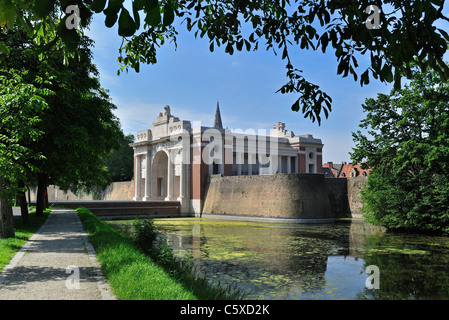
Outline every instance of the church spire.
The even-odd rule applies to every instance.
[[[214,123],[213,127],[219,129],[223,129],[223,127],[221,117],[219,106],[219,104],[217,100],[217,105],[216,112],[215,116]]]

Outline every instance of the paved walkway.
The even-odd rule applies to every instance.
[[[3,270],[0,274],[0,300],[106,300],[116,299],[101,274],[101,269],[96,259],[95,251],[88,241],[87,236],[75,211],[69,209],[53,208],[51,213],[46,222],[36,234],[32,237]]]

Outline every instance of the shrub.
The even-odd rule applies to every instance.
[[[150,253],[157,239],[158,235],[157,231],[155,230],[155,226],[153,220],[151,219],[137,218],[134,222],[133,226],[134,232],[134,236],[136,244],[142,251],[146,253]]]

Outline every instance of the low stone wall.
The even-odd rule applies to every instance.
[[[363,189],[366,183],[367,179],[367,177],[357,177],[353,178],[348,178],[347,184],[347,188],[348,202],[351,214],[362,214],[361,210],[363,206],[363,202],[361,196],[361,192]]]
[[[329,199],[331,210],[335,215],[337,217],[349,217],[351,213],[348,201],[348,187],[347,189],[348,182],[348,178],[325,178],[325,183],[327,192]]]
[[[326,178],[325,181],[327,191],[329,198],[331,209],[337,217],[357,217],[362,215],[363,202],[361,197],[361,193],[367,181],[367,177],[355,177],[351,178]]]
[[[108,186],[101,194],[96,196],[92,194],[76,194],[70,191],[66,191],[59,189],[59,187],[51,185],[47,189],[49,202],[72,201],[83,201],[100,200],[123,201],[132,201],[135,193],[135,186],[133,181],[126,181],[124,182],[115,182]],[[35,189],[30,190],[30,196],[31,202],[35,202],[36,198],[37,188],[33,188]]]
[[[223,177],[216,175],[210,176],[204,199],[203,214],[233,215],[259,217],[302,219],[322,219],[333,218],[323,174],[276,174],[273,175],[235,176]]]
[[[246,176],[234,176],[222,177],[218,175],[210,176],[204,199],[203,213],[237,215],[249,216],[306,219],[350,217],[360,216],[363,203],[361,199],[361,191],[366,183],[367,177],[347,178],[326,178],[321,174],[276,174],[274,175]],[[114,182],[103,191],[99,199],[90,194],[77,195],[69,191],[65,192],[54,186],[48,186],[48,194],[49,202],[102,200],[113,201],[132,201],[134,194],[134,184],[132,180],[125,182]],[[35,202],[36,196],[36,190],[31,190],[31,202]]]
[[[129,200],[129,201],[133,200],[133,198],[135,194],[135,186],[134,181],[127,181],[123,182],[115,182],[108,186],[105,190],[102,195],[102,200],[111,200],[113,201],[118,200],[122,201],[125,200]]]

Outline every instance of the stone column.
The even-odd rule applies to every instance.
[[[227,130],[226,130],[224,138],[224,156],[223,175],[226,176],[231,176],[232,174],[233,158],[233,135]]]
[[[164,199],[168,201],[171,200],[173,200],[173,194],[174,180],[173,182],[174,176],[174,164],[173,166],[174,157],[173,153],[170,149],[169,151],[167,173],[167,197]]]
[[[242,153],[238,152],[236,154],[237,171],[237,176],[241,176],[242,174]]]
[[[152,170],[151,157],[151,151],[149,150],[148,149],[145,160],[146,162],[145,168],[146,167],[145,186],[145,195],[143,199],[145,201],[150,201],[151,199],[151,174]]]
[[[135,172],[134,176],[135,182],[135,196],[132,200],[139,201],[141,200],[141,157],[142,156],[138,155],[136,156],[135,157]]]
[[[284,172],[283,171],[282,164],[282,157],[280,154],[278,157],[278,168],[277,172],[280,173]]]
[[[185,185],[186,175],[185,171],[184,150],[181,150],[182,154],[180,168],[180,189],[178,201],[185,197]]]
[[[287,156],[287,173],[292,173],[291,166],[291,156]]]
[[[248,153],[248,175],[252,175],[252,173],[253,175],[252,170],[253,154],[252,153]]]
[[[190,171],[191,183],[191,188],[190,192],[191,198],[191,210],[195,215],[199,217],[201,215],[203,202],[202,204],[205,191],[208,171],[208,163],[205,163],[202,158],[202,154],[207,145],[208,141],[203,142],[201,137],[202,131],[202,126],[197,128],[192,128],[192,136],[190,156],[191,162],[191,167]]]

